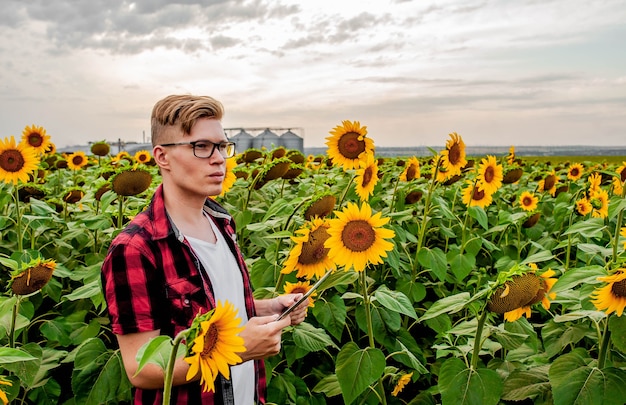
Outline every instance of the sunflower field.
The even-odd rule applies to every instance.
[[[328,275],[313,294],[305,323],[284,329],[281,353],[266,360],[269,404],[623,404],[626,397],[626,251],[625,200],[626,162],[608,163],[600,157],[585,161],[541,162],[517,157],[513,146],[507,156],[466,156],[464,139],[456,132],[448,135],[443,148],[426,157],[377,158],[374,140],[359,122],[344,121],[329,132],[326,155],[310,156],[280,147],[269,150],[247,149],[228,160],[223,195],[213,197],[231,212],[237,225],[238,241],[249,267],[257,299],[308,290],[316,281]],[[0,312],[0,399],[1,403],[61,404],[130,403],[132,393],[109,323],[101,287],[100,268],[111,239],[147,205],[161,178],[148,151],[112,155],[107,141],[92,143],[91,153],[59,154],[44,127],[32,125],[17,140],[12,136],[0,141]]]

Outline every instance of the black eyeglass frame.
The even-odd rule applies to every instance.
[[[212,157],[216,149],[224,158],[230,158],[235,155],[235,151],[236,143],[228,141],[217,143],[207,140],[196,140],[198,141],[186,142],[160,144],[159,146],[165,147],[169,146],[190,145],[192,146],[193,153],[195,157],[203,159],[207,159]],[[196,145],[199,143],[205,143],[213,145],[211,151],[208,156],[203,157],[197,156],[196,151]],[[229,155],[225,155],[220,152],[222,145],[227,151],[229,146],[232,146],[232,151]]]

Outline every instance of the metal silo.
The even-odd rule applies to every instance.
[[[299,136],[290,130],[288,130],[280,136],[280,141],[282,146],[283,146],[287,149],[292,149],[299,150],[301,153],[303,150],[303,139]]]
[[[230,138],[231,141],[236,143],[236,150],[238,154],[245,151],[248,149],[253,148],[253,136],[247,132],[243,128],[238,133]]]
[[[268,128],[266,128],[263,132],[254,137],[253,142],[253,147],[259,149],[266,148],[267,150],[271,150],[281,145],[280,144],[280,137]]]

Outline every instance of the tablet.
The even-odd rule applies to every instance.
[[[333,271],[329,271],[312,286],[309,289],[300,299],[285,310],[277,319],[278,322],[280,320],[290,313],[307,299],[323,282],[325,280],[329,277],[332,272]]]

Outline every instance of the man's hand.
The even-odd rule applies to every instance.
[[[250,318],[244,328],[240,335],[244,340],[245,352],[239,354],[243,361],[255,359],[263,359],[279,353],[281,346],[281,339],[282,329],[291,324],[291,318],[288,316],[277,322],[277,315],[271,315],[269,316],[259,316]]]

